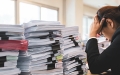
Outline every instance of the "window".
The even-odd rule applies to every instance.
[[[50,21],[58,21],[58,11],[56,10],[47,8],[34,5],[20,2],[20,24],[28,22],[32,20],[37,20]]]
[[[57,10],[49,9],[50,8],[41,7],[41,20],[50,21],[58,21],[58,14]]]
[[[35,4],[30,4],[28,3],[32,3],[32,1],[24,0],[0,0],[0,11],[1,9],[0,14],[0,24],[17,24],[15,23],[20,24],[26,23],[32,20],[37,20],[52,21],[58,21],[58,12],[56,8],[54,10],[54,6],[53,8],[48,7],[50,8],[43,7],[45,6],[35,2],[33,2]]]
[[[83,19],[83,34],[82,38],[83,40],[87,40],[89,35],[90,27],[93,21],[93,18],[88,16],[84,16]]]
[[[40,7],[35,5],[24,3],[20,2],[20,24],[28,22],[32,20],[40,20]]]
[[[0,24],[15,24],[15,2],[12,0],[0,0]]]

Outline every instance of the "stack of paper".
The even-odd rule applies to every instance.
[[[15,51],[16,50],[12,51],[14,50],[9,50],[9,51],[2,48],[1,47],[0,54],[0,60],[1,58],[0,63],[0,75],[8,75],[9,72],[9,75],[19,74],[20,72],[21,71],[17,68],[16,67],[17,63],[18,55],[19,52],[17,50]],[[23,29],[24,31],[23,27],[22,27],[19,25],[0,25],[0,41],[5,40],[22,40],[23,39],[22,35],[23,33]],[[6,42],[5,44],[4,42],[3,44],[6,45],[7,48]]]
[[[27,50],[27,46],[25,47],[23,46],[28,44],[27,43],[26,39],[25,41],[24,38],[23,34],[24,30],[23,26],[19,25],[0,25],[0,75],[16,75],[20,74],[21,70],[16,67],[17,65],[17,61],[19,57],[18,58],[19,53],[19,49],[21,49],[21,51],[25,51],[26,48]]]
[[[86,58],[86,55],[84,51],[81,46],[79,34],[78,29],[78,27],[76,26],[73,27],[67,27],[61,30],[61,33],[63,38],[64,44],[63,42],[64,48],[64,53],[63,51],[64,55],[63,61],[64,65],[63,63],[64,71],[64,75],[77,75],[84,74],[86,70],[85,64],[86,66],[85,62]]]
[[[28,50],[28,54],[30,54],[32,58],[30,69],[31,69],[32,75],[63,75],[63,65],[62,61],[63,57],[63,40],[61,36],[59,35],[61,35],[60,30],[64,28],[64,25],[62,25],[58,22],[38,21],[32,21],[23,25],[25,25],[25,36],[26,38],[29,42]]]
[[[19,75],[31,75],[30,68],[31,61],[31,57],[32,56],[28,55],[27,51],[19,51],[19,57],[17,63],[17,67],[20,68],[21,72]]]

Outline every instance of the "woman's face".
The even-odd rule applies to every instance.
[[[111,41],[112,37],[115,32],[116,28],[115,30],[115,26],[113,22],[113,21],[108,19],[107,21],[106,19],[107,25],[106,27],[103,27],[102,31],[101,31],[104,36],[110,41]]]
[[[111,31],[112,30],[107,27],[105,27],[102,29],[102,33],[106,38],[107,39],[110,41],[111,40],[114,33],[115,32]]]

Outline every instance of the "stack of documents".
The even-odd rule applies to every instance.
[[[32,75],[63,75],[63,61],[62,63],[63,55],[63,40],[61,35],[60,30],[64,28],[64,25],[62,25],[58,22],[44,21],[32,21],[23,25],[25,25],[25,36],[28,41],[29,41],[28,50],[28,54],[31,55],[32,58],[30,68]]]
[[[0,49],[0,75],[13,75],[21,73],[19,72],[21,71],[17,68],[16,68],[18,56],[19,53],[18,50],[11,50],[7,44],[10,43],[10,39],[12,43],[12,40],[20,40],[24,39],[23,35],[24,29],[22,26],[18,25],[0,25],[0,39],[1,43],[0,44],[1,44]],[[11,47],[13,48],[11,49],[16,49],[16,46],[15,48]]]
[[[24,45],[27,45],[27,41],[25,40],[24,39],[23,33],[24,31],[24,27],[20,25],[0,25],[0,75],[16,75],[20,74],[21,70],[15,66],[17,66],[17,61],[19,57],[18,58],[20,48],[21,50],[22,51],[26,51],[24,50],[28,47],[26,46],[25,48]]]
[[[79,34],[78,30],[79,31],[77,26],[73,26],[75,27],[67,27],[61,30],[61,33],[63,38],[64,44],[63,42],[64,49],[64,53],[63,51],[64,55],[63,62],[64,71],[64,75],[77,75],[84,74],[86,70],[85,64],[86,66],[85,62],[86,58],[86,55],[84,51],[81,46]]]
[[[31,61],[31,57],[32,56],[28,55],[27,51],[19,51],[19,57],[17,62],[17,66],[21,71],[22,72],[18,75],[31,75],[30,68]]]

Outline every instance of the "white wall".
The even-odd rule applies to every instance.
[[[65,12],[66,20],[66,25],[69,26],[74,26],[75,24],[75,19],[76,21],[75,16],[76,12],[74,11],[76,10],[75,7],[75,1],[73,0],[66,0],[66,4],[65,8],[66,14]]]
[[[65,0],[64,3],[65,1],[64,6],[64,21],[66,22],[64,22],[66,26],[78,26],[79,28],[79,32],[82,33],[82,22],[83,18],[82,20],[83,16],[83,1],[81,0]]]
[[[85,15],[93,17],[95,16],[98,9],[87,5],[84,5],[83,7],[83,11],[84,15]]]

